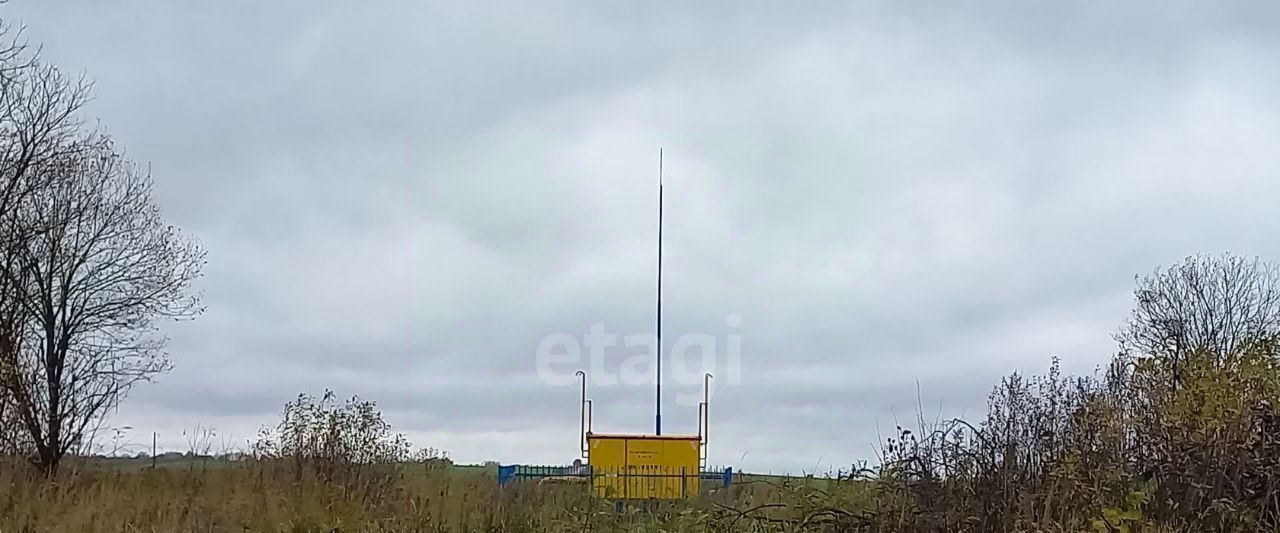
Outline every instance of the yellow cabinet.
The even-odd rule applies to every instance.
[[[699,488],[700,437],[683,435],[625,435],[587,434],[588,460],[592,470],[592,486],[600,497],[619,499],[681,499],[697,496]]]

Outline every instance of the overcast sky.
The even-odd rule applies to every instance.
[[[718,341],[710,462],[761,471],[823,471],[872,457],[875,440],[916,417],[917,389],[927,417],[982,416],[990,387],[1012,370],[1041,372],[1057,354],[1068,372],[1089,373],[1115,351],[1111,335],[1128,312],[1134,276],[1196,252],[1232,252],[1280,260],[1280,149],[1280,4],[1259,1],[1235,10],[1216,2],[907,3],[651,2],[80,2],[12,0],[0,17],[23,22],[48,61],[96,79],[96,99],[88,110],[137,160],[151,164],[165,215],[206,244],[210,261],[200,285],[208,311],[197,321],[168,327],[174,371],[136,389],[111,424],[132,426],[131,441],[184,450],[183,430],[214,426],[221,441],[240,446],[299,392],[353,394],[377,401],[392,424],[420,445],[446,448],[459,462],[562,463],[577,457],[578,389],[538,373],[537,347],[552,334],[583,336],[596,323],[621,337],[654,331],[657,149],[665,147],[664,337],[708,334]],[[618,346],[592,376],[596,431],[652,432],[654,392],[650,383],[605,385],[638,350]],[[664,431],[696,433],[697,406],[677,400],[700,390],[695,371],[664,382]],[[727,343],[741,341],[740,368],[729,374]],[[571,376],[577,365],[556,363],[554,377]]]

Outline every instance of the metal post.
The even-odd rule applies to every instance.
[[[662,251],[663,185],[662,181],[663,163],[663,152],[660,147],[659,182],[658,242],[657,288],[656,339],[657,348],[655,410],[655,433],[661,436],[661,388],[662,372],[661,368],[663,347],[662,342],[662,322],[661,307],[662,285]]]
[[[699,441],[699,470],[705,468],[708,455],[707,450],[709,439],[709,382],[713,377],[711,373],[704,373],[704,400],[700,406]]]
[[[588,409],[587,390],[587,374],[583,371],[579,369],[576,373],[581,379],[581,393],[580,416],[580,450],[582,458],[587,458],[588,454],[587,440],[587,413]]]
[[[151,456],[152,462],[152,469],[154,470],[157,464],[156,453],[157,432],[153,432],[153,443]]]
[[[681,499],[687,498],[687,483],[686,468],[681,466]]]

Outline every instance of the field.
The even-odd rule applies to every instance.
[[[804,502],[794,501],[804,485],[822,486],[824,491],[842,488],[850,491],[859,483],[745,476],[736,488],[691,502],[618,509],[610,502],[590,498],[582,485],[527,482],[500,489],[491,469],[478,466],[401,464],[390,467],[357,469],[343,474],[342,479],[324,480],[308,474],[299,477],[289,464],[233,463],[195,459],[167,462],[152,471],[148,460],[122,459],[85,463],[49,482],[21,468],[6,469],[0,477],[0,531],[385,531],[574,531],[607,530],[648,531],[712,531],[781,530],[806,518],[798,514]]]
[[[112,456],[68,457],[52,477],[16,458],[2,463],[0,482],[0,532],[19,531],[569,531],[600,530],[657,531],[772,531],[819,526],[857,506],[839,498],[864,492],[866,481],[738,475],[731,487],[705,491],[701,498],[678,502],[644,502],[622,505],[594,497],[581,478],[524,479],[499,488],[496,465],[456,465],[437,449],[413,449],[403,436],[392,431],[372,402],[354,398],[339,402],[331,392],[317,398],[304,394],[286,405],[278,427],[265,429],[248,449],[233,455],[211,456],[194,450],[204,447],[197,435],[192,451],[134,458]]]

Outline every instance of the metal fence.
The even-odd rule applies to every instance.
[[[525,482],[579,484],[590,488],[590,493],[602,498],[622,500],[660,500],[685,499],[728,488],[733,484],[733,471],[731,467],[698,471],[656,466],[633,466],[616,469],[595,468],[589,465],[572,466],[499,465],[497,469],[498,482],[502,486]]]

